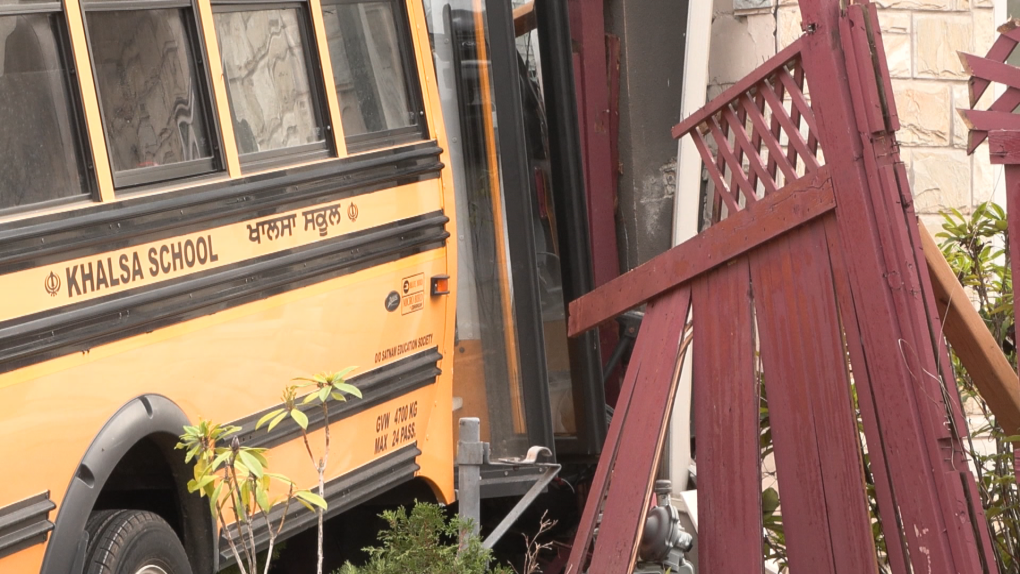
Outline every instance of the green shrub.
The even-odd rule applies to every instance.
[[[469,531],[469,522],[457,516],[447,521],[443,508],[436,504],[426,503],[417,503],[409,514],[403,507],[396,510],[384,511],[380,516],[388,523],[388,529],[379,532],[380,547],[365,548],[370,557],[366,565],[357,567],[348,563],[333,574],[487,574],[513,574],[507,567],[495,566],[490,571],[491,551],[484,548],[478,536],[468,536],[462,545],[458,543],[459,533]]]

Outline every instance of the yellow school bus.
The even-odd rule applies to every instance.
[[[455,266],[455,244],[446,241],[453,226],[453,190],[443,156],[443,129],[420,2],[348,1],[75,0],[0,4],[0,103],[0,431],[4,472],[0,484],[0,573],[99,571],[93,562],[137,531],[167,526],[178,535],[159,573],[183,554],[193,572],[212,572],[220,550],[202,501],[180,489],[189,472],[174,445],[183,425],[203,418],[239,425],[242,443],[271,448],[272,467],[309,487],[317,481],[291,425],[255,431],[254,422],[280,402],[280,392],[292,377],[357,365],[352,381],[365,398],[333,406],[335,447],[327,475],[327,494],[337,510],[416,476],[443,502],[453,500],[451,373],[454,300],[447,281]],[[112,572],[137,572],[154,565],[117,555]],[[322,417],[310,423],[314,441],[322,432]],[[293,527],[309,525],[298,514]]]
[[[206,419],[239,426],[241,443],[269,449],[270,466],[308,488],[318,481],[293,422],[256,430],[256,421],[280,405],[280,393],[292,378],[350,366],[363,397],[329,407],[333,440],[325,491],[331,517],[394,488],[413,488],[443,503],[453,502],[456,416],[479,416],[495,457],[518,455],[535,443],[580,457],[597,455],[605,425],[597,342],[579,340],[568,353],[563,299],[589,279],[560,275],[559,256],[573,248],[575,265],[588,246],[569,234],[587,230],[584,218],[562,219],[558,236],[548,179],[493,124],[497,114],[522,113],[519,83],[498,91],[518,70],[512,35],[501,29],[502,64],[489,59],[483,2],[387,0],[15,0],[0,3],[0,458],[0,572],[173,574],[215,572],[233,560],[202,499],[185,489],[192,472],[174,446],[184,425]],[[293,504],[281,540],[314,525],[313,514]],[[321,444],[323,418],[309,407],[309,433]],[[497,158],[498,143],[506,156],[521,159],[516,174]],[[492,493],[513,494],[496,486],[509,472],[500,468]],[[448,138],[442,111],[457,124]]]

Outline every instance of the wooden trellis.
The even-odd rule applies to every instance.
[[[631,570],[675,389],[677,350],[688,316],[692,316],[699,511],[699,572],[708,574],[763,571],[759,442],[759,379],[767,392],[791,573],[878,573],[872,526],[877,518],[885,535],[888,565],[895,574],[995,572],[996,567],[976,485],[963,455],[966,426],[939,326],[909,189],[894,134],[899,127],[875,7],[871,3],[840,0],[800,0],[804,36],[673,129],[673,137],[692,137],[706,165],[712,186],[711,227],[694,238],[570,304],[569,330],[573,336],[645,302],[649,304],[566,571],[617,574]],[[877,498],[877,516],[867,505],[861,444],[852,393],[855,389]],[[600,513],[599,535],[593,545],[593,532]]]

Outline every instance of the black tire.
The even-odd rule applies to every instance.
[[[175,532],[162,518],[152,512],[136,510],[105,510],[92,513],[85,527],[90,536],[85,565],[85,574],[193,574],[187,555]]]

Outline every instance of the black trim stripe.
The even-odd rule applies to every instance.
[[[125,198],[116,202],[90,205],[79,209],[0,224],[0,274],[87,256],[144,242],[154,241],[250,219],[263,217],[311,205],[360,195],[438,177],[443,165],[438,159],[442,149],[434,141],[251,176],[234,181],[208,183],[183,192]]]
[[[44,543],[49,532],[54,528],[54,524],[49,519],[49,512],[55,508],[55,504],[49,499],[49,491],[45,492],[1,508],[0,509],[0,558],[13,554],[31,546]]]
[[[433,384],[441,373],[437,363],[443,358],[436,346],[363,374],[349,378],[348,382],[361,390],[363,398],[346,401],[330,401],[329,406],[329,417],[333,423],[423,387]],[[236,434],[242,445],[260,448],[270,448],[302,436],[299,427],[289,418],[279,424],[271,431],[254,429],[258,420],[268,413],[283,407],[282,403],[230,423],[242,429]],[[324,427],[323,412],[318,405],[310,404],[300,408],[308,417],[308,433]]]
[[[298,248],[187,276],[123,294],[116,294],[31,316],[0,323],[0,373],[113,341],[276,295],[443,246],[449,235],[445,228],[448,218],[441,212],[434,212]]]
[[[416,443],[412,443],[325,484],[325,498],[329,508],[324,514],[324,518],[330,518],[367,500],[380,493],[411,479],[420,468],[416,461],[421,452]],[[318,516],[296,502],[291,502],[282,531],[276,542],[284,540],[314,525]],[[257,549],[261,550],[267,548],[269,539],[266,521],[260,519],[253,525]],[[219,540],[220,568],[235,562],[224,532],[222,532]],[[283,513],[283,504],[278,504],[270,512],[269,517],[272,524],[277,525]]]

